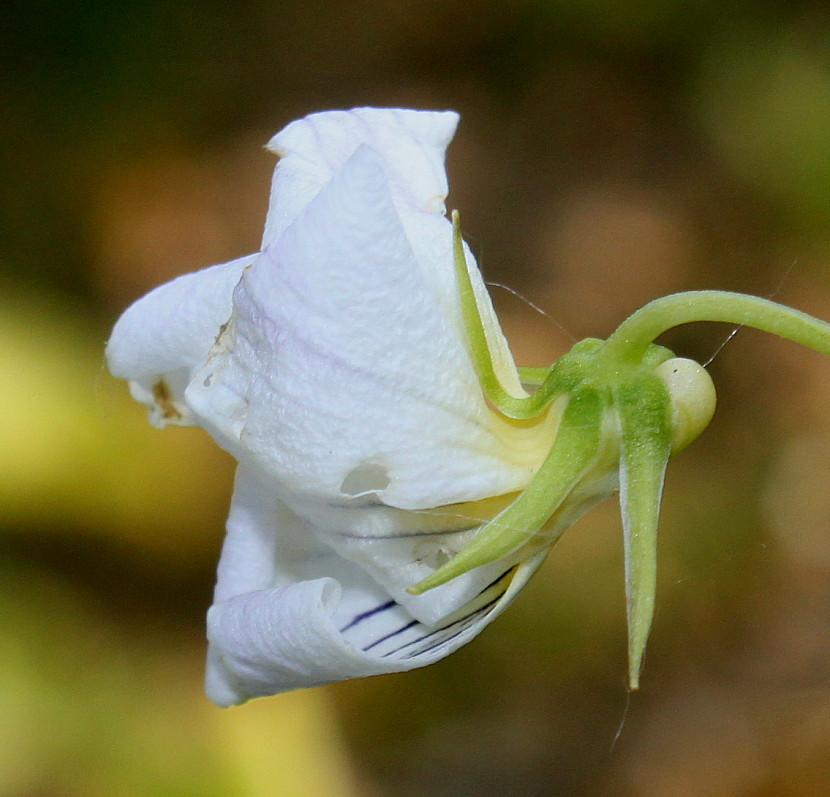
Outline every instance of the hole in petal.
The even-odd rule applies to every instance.
[[[443,544],[436,546],[435,540],[424,540],[413,549],[413,558],[432,570],[436,570],[448,562],[457,552],[452,548]]]
[[[346,475],[341,485],[341,494],[352,496],[359,496],[384,490],[391,483],[386,467],[375,463],[364,463],[357,466]]]

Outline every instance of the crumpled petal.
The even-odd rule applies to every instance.
[[[437,661],[468,642],[505,609],[544,559],[544,552],[504,573],[482,588],[458,613],[431,626],[420,622],[356,566],[316,542],[306,523],[298,517],[253,473],[240,468],[219,569],[215,599],[208,615],[209,649],[206,688],[209,698],[223,707],[257,697],[349,678],[413,669]]]
[[[306,206],[343,166],[359,146],[366,145],[383,156],[391,191],[398,205],[430,213],[443,214],[448,187],[444,167],[444,152],[455,131],[459,118],[456,112],[428,112],[399,109],[358,108],[353,110],[316,113],[291,123],[271,139],[267,147],[281,158],[273,176],[271,197],[263,239],[263,250],[275,242]]]
[[[191,379],[194,368],[202,364],[211,350],[222,325],[228,321],[232,310],[232,293],[244,270],[255,261],[258,255],[254,254],[190,274],[186,274],[158,287],[129,307],[117,321],[107,344],[106,355],[110,371],[117,377],[129,380],[131,394],[138,401],[148,406],[150,422],[159,427],[169,424],[189,425],[195,422],[182,394]]]
[[[240,462],[269,473],[287,498],[291,493],[331,502],[352,499],[349,481],[372,469],[375,475],[365,489],[386,505],[415,510],[511,492],[524,487],[550,442],[554,426],[543,417],[537,427],[507,421],[488,409],[459,332],[444,314],[418,266],[390,195],[383,159],[363,145],[274,244],[242,277],[234,295],[234,313],[207,362],[195,375],[184,396],[201,421]],[[443,220],[448,242],[452,234],[450,222]]]
[[[263,250],[276,241],[306,206],[345,164],[359,146],[366,145],[381,156],[393,201],[419,266],[440,305],[461,337],[463,330],[452,264],[452,237],[446,234],[445,204],[448,188],[444,165],[445,151],[454,134],[459,118],[456,112],[431,112],[402,109],[357,108],[352,110],[317,113],[292,123],[272,138],[267,147],[281,157],[273,176],[271,197],[263,239]],[[493,358],[495,370],[505,388],[515,395],[523,395],[513,359],[492,307],[489,296],[477,270],[472,253],[467,250],[467,262],[473,265],[473,285]]]

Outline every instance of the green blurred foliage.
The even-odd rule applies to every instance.
[[[700,119],[725,162],[740,176],[761,189],[778,204],[789,223],[796,227],[806,226],[820,234],[830,224],[830,158],[830,44],[826,35],[830,14],[829,9],[823,13],[811,14],[777,30],[757,24],[730,28],[720,32],[703,59],[696,99],[700,106]]]
[[[830,17],[820,2],[540,0],[400,0],[137,2],[10,0],[0,6],[0,275],[0,508],[0,795],[257,794],[798,795],[823,793],[830,756],[830,539],[825,490],[830,433],[830,367],[818,357],[752,333],[740,332],[710,365],[722,402],[712,428],[671,468],[665,501],[657,614],[640,695],[624,692],[625,640],[618,519],[611,503],[592,512],[560,542],[542,573],[494,628],[449,660],[424,671],[341,684],[224,712],[207,705],[200,691],[203,622],[231,486],[231,463],[196,430],[153,431],[102,363],[108,327],[129,301],[167,277],[256,249],[272,163],[260,147],[279,126],[310,111],[365,104],[459,109],[464,120],[449,156],[452,198],[488,277],[519,289],[549,313],[541,317],[504,291],[493,294],[520,362],[548,363],[576,336],[607,334],[633,308],[662,292],[711,286],[767,294],[829,319],[830,195]],[[703,362],[718,351],[728,329],[678,329],[668,343]]]

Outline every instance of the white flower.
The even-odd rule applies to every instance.
[[[553,414],[529,423],[509,421],[488,408],[467,352],[453,268],[451,223],[443,216],[447,186],[442,159],[458,120],[455,113],[362,109],[313,115],[288,126],[268,144],[279,156],[261,253],[180,277],[132,305],[117,323],[106,350],[112,374],[130,380],[132,396],[148,405],[152,423],[200,423],[240,462],[213,606],[209,614],[208,695],[220,705],[333,680],[413,668],[438,660],[470,640],[505,607],[540,563],[541,553],[518,565],[495,562],[418,597],[405,592],[465,543],[500,500],[464,506],[523,488],[551,446]],[[523,395],[515,368],[476,270],[471,271],[499,376],[515,395]]]
[[[663,473],[670,448],[683,446],[705,426],[714,406],[710,381],[699,366],[670,359],[667,350],[645,345],[636,362],[619,367],[601,355],[600,341],[584,341],[552,368],[517,372],[473,260],[445,215],[444,152],[458,121],[455,113],[360,109],[312,115],[285,128],[268,146],[279,155],[261,253],[178,278],[133,304],[117,323],[106,351],[111,369],[150,410],[151,423],[200,424],[239,461],[238,473],[208,626],[207,693],[218,705],[351,677],[412,669],[441,659],[474,637],[505,608],[540,564],[550,544],[587,508],[617,490],[622,471],[633,684],[636,680],[653,604],[655,532]],[[543,386],[529,399],[521,384]]]

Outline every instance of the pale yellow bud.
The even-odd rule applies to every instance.
[[[656,368],[656,373],[665,383],[669,392],[672,417],[672,454],[677,453],[694,441],[708,425],[714,413],[716,405],[716,392],[711,378],[706,369],[693,360],[682,358],[673,358],[664,362]]]

